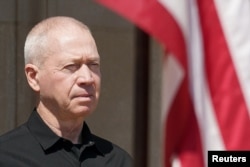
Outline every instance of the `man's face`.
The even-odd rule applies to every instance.
[[[101,77],[100,70],[100,58],[94,41],[89,32],[86,31],[82,32],[71,32],[70,35],[61,34],[56,43],[52,43],[50,47],[52,47],[52,52],[47,56],[44,64],[39,69],[38,75],[38,80],[40,88],[40,98],[43,105],[55,114],[62,119],[71,119],[75,117],[84,117],[91,113],[95,108],[99,98]]]

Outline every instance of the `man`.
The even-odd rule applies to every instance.
[[[92,167],[127,167],[131,166],[131,158],[127,153],[117,146],[107,141],[92,134],[84,121],[88,115],[92,113],[96,107],[99,97],[101,80],[100,65],[100,59],[95,42],[87,26],[80,22],[72,18],[66,17],[52,17],[42,21],[35,26],[28,35],[25,44],[24,52],[25,56],[25,72],[29,86],[39,95],[39,101],[37,106],[34,110],[29,119],[25,124],[0,137],[0,167],[73,167],[77,166]]]

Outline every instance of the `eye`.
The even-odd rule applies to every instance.
[[[71,64],[67,65],[63,68],[71,72],[74,72],[80,68],[80,65],[78,64]]]
[[[93,71],[99,70],[100,66],[100,63],[98,62],[90,62],[89,64],[88,62],[88,67]]]
[[[90,63],[91,66],[99,66],[99,63],[95,62]]]

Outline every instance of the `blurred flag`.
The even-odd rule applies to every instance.
[[[127,18],[162,43],[166,51],[166,55],[164,59],[162,99],[163,112],[164,150],[163,158],[165,167],[173,166],[188,167],[202,167],[207,166],[207,150],[250,150],[250,31],[250,0],[96,0]]]

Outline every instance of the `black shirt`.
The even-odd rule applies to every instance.
[[[10,132],[0,137],[0,167],[70,167],[128,167],[132,166],[130,156],[125,151],[108,141],[94,135],[90,131],[86,123],[84,124],[82,132],[82,144],[76,145],[69,141],[58,136],[45,124],[36,111],[34,111],[26,123]]]

